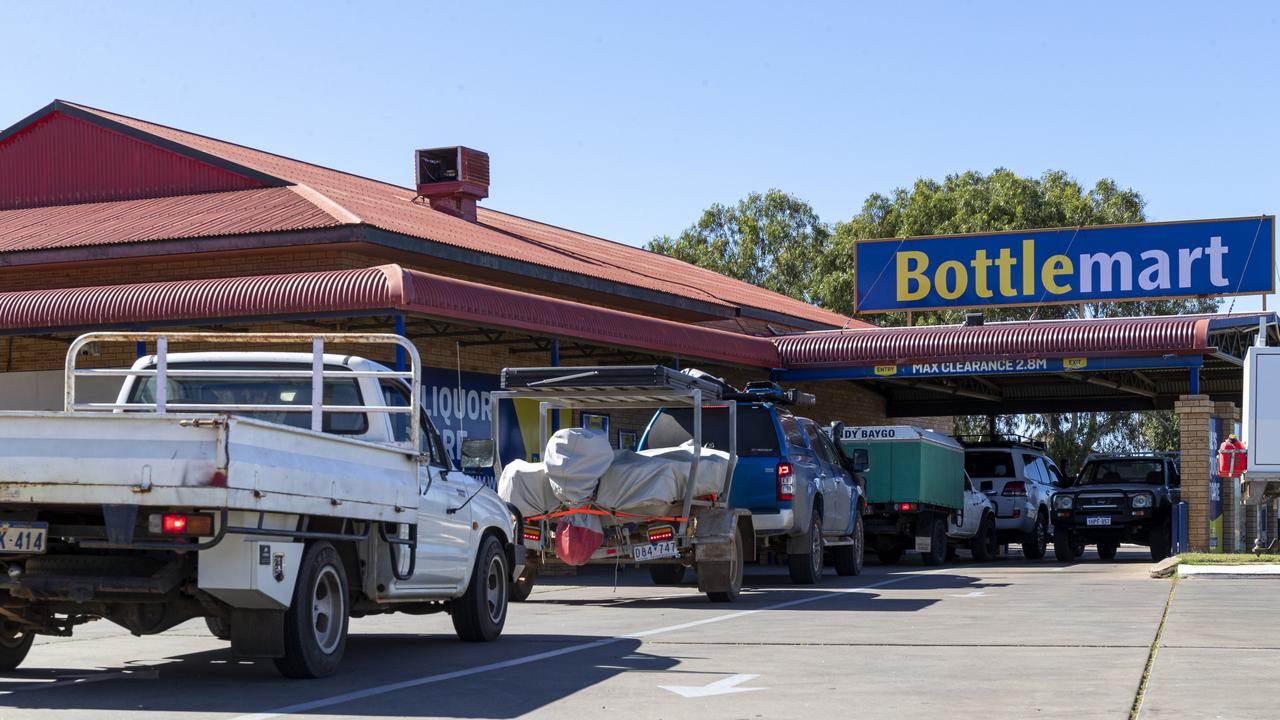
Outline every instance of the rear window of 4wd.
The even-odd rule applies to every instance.
[[[739,406],[737,410],[738,425],[737,448],[739,456],[747,457],[780,456],[779,441],[771,413],[763,407]],[[693,410],[689,408],[672,408],[659,411],[642,441],[639,449],[679,446],[692,440],[693,422]],[[703,446],[726,451],[729,447],[728,430],[728,407],[703,409]]]
[[[965,469],[972,478],[1010,478],[1015,476],[1014,460],[1011,452],[1002,450],[980,451],[969,450],[965,454]]]

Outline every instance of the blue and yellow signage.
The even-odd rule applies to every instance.
[[[1133,300],[1265,293],[1272,292],[1275,216],[1251,218],[1107,226],[862,241],[856,245],[857,312],[877,312]]]

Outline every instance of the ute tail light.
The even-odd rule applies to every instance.
[[[776,469],[777,485],[777,499],[781,501],[789,501],[794,499],[795,491],[795,483],[794,472],[792,464],[788,462],[779,462]]]
[[[1009,481],[1004,486],[1001,495],[1008,497],[1021,497],[1027,495],[1025,481]]]
[[[904,502],[896,504],[896,509],[900,512],[914,512],[917,508],[917,504],[909,502]]]
[[[213,536],[213,519],[212,515],[189,513],[166,513],[149,515],[148,530],[154,534],[194,536]]]
[[[647,531],[648,538],[650,542],[656,542],[674,539],[674,528],[669,525],[661,525],[659,526],[650,526]]]

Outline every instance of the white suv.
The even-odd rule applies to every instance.
[[[966,442],[965,464],[966,470],[979,491],[988,495],[996,506],[996,527],[999,544],[1020,543],[1027,559],[1038,560],[1044,557],[1053,532],[1049,498],[1062,484],[1063,475],[1053,462],[1045,455],[1041,444],[1026,439],[1006,439]]]

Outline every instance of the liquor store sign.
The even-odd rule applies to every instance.
[[[1249,218],[1085,227],[986,234],[860,241],[856,246],[857,312],[880,312],[1087,302],[1164,299],[1273,292],[1275,216]]]

